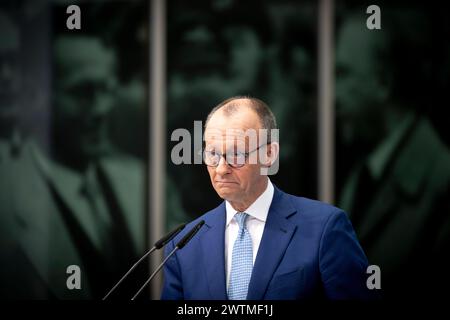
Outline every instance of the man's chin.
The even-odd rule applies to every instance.
[[[223,187],[216,189],[217,194],[218,192],[219,197],[223,199],[228,201],[232,201],[236,198],[236,194],[237,194],[236,190],[231,190],[231,188],[227,187]]]
[[[111,152],[111,146],[108,142],[108,141],[101,140],[103,141],[92,141],[88,140],[88,141],[84,140],[81,145],[81,152],[88,158],[99,158],[106,155]]]

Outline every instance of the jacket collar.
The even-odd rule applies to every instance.
[[[263,234],[253,270],[248,292],[248,299],[253,300],[262,299],[267,289],[269,283],[282,258],[296,228],[296,226],[287,220],[292,215],[296,213],[296,209],[291,204],[286,194],[274,186],[274,194],[267,218]],[[226,215],[225,202],[220,205],[205,216],[205,225],[207,226],[201,235],[201,240],[204,260],[203,263],[208,281],[211,299],[227,300],[225,270],[224,247]]]

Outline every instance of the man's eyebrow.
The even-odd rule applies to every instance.
[[[239,152],[240,153],[245,153],[245,150],[241,150],[243,149],[238,147],[240,146],[235,145],[234,147],[230,147],[225,150],[225,154],[226,152],[227,154]],[[212,151],[216,152],[218,149],[220,153],[222,152],[222,148],[221,147],[217,147],[212,145],[206,145],[205,148],[206,151]]]
[[[241,147],[235,145],[233,148],[227,148],[227,153],[233,153],[237,152],[241,153],[245,153],[246,150],[245,149],[245,147]],[[243,148],[244,148],[244,150],[242,150]]]
[[[219,149],[220,151],[221,149],[221,147],[220,146],[212,145],[208,145],[208,144],[204,146],[205,150],[209,150],[212,151],[210,150],[214,151]]]

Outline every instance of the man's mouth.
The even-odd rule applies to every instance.
[[[236,182],[228,181],[216,181],[216,183],[221,184],[236,184]]]

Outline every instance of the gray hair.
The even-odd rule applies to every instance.
[[[255,111],[259,118],[261,127],[263,129],[267,129],[267,143],[271,143],[271,133],[273,129],[277,129],[277,125],[275,116],[266,103],[261,100],[260,99],[248,96],[235,96],[221,102],[211,110],[206,119],[205,125],[205,129],[214,113],[220,109],[223,111],[226,116],[230,116],[236,113],[243,108],[249,108],[254,111]],[[240,103],[235,100],[246,100],[245,103]]]

